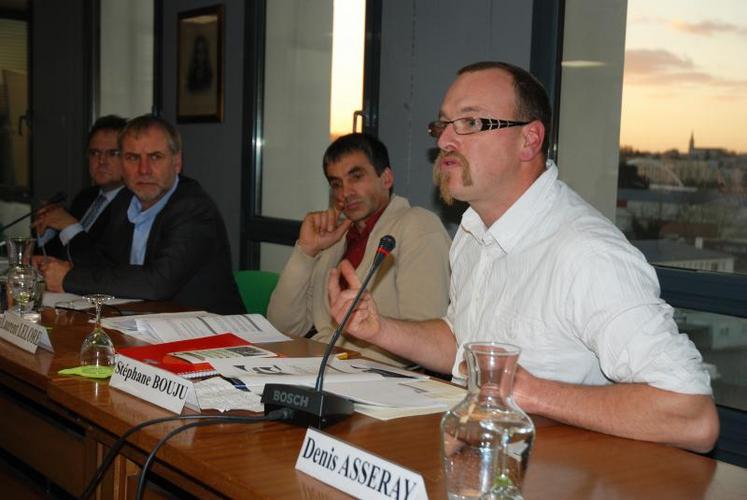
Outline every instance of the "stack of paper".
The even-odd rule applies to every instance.
[[[446,411],[465,397],[464,389],[432,379],[422,374],[411,372],[366,359],[343,360],[331,359],[325,375],[324,390],[345,397],[354,401],[356,411],[381,420]],[[212,365],[227,380],[233,384],[212,382],[201,387],[202,382],[195,385],[200,408],[231,409],[241,407],[247,409],[246,401],[258,402],[265,383],[283,383],[314,387],[321,358],[274,358],[270,359],[240,358],[210,360]],[[220,387],[220,398],[216,397],[216,387]]]
[[[252,343],[275,342],[291,340],[290,338],[277,331],[267,319],[258,314],[234,315],[223,316],[211,314],[203,311],[196,312],[154,314],[148,315],[106,318],[101,322],[104,327],[117,330],[149,343],[157,343],[203,337],[230,332]]]

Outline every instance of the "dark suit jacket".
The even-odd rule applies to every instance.
[[[97,186],[90,186],[80,191],[73,200],[68,211],[74,217],[79,221],[81,220],[88,209],[97,197],[101,188]],[[89,228],[88,233],[92,241],[97,241],[103,236],[104,230],[108,225],[111,212],[111,205],[119,198],[129,198],[131,194],[126,187],[119,192],[115,198],[99,215],[93,225]],[[56,257],[62,259],[68,259],[66,247],[62,245],[58,235],[45,244],[45,250],[47,255]]]
[[[214,203],[197,182],[181,176],[177,189],[154,221],[146,245],[146,254],[143,266],[129,264],[134,225],[126,217],[132,195],[112,201],[110,219],[104,235],[95,244],[88,233],[79,233],[68,245],[73,267],[63,280],[64,291],[80,294],[91,293],[105,293],[121,297],[173,302],[180,305],[221,314],[232,314],[245,312],[231,269],[230,248],[223,219]]]

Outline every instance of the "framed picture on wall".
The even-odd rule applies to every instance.
[[[177,74],[177,100],[176,113],[178,122],[221,122],[223,117],[223,5],[218,5],[182,12],[178,14]]]

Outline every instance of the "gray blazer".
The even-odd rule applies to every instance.
[[[116,296],[158,301],[169,301],[179,305],[221,314],[233,314],[245,312],[231,269],[230,248],[224,222],[215,204],[195,180],[181,176],[178,187],[161,212],[156,216],[147,241],[145,261],[142,266],[129,264],[134,225],[126,218],[131,196],[115,199],[111,204],[111,213],[105,233],[96,243],[84,232],[78,234],[68,245],[74,266],[64,279],[63,286],[65,291],[79,294],[92,293],[107,293]]]

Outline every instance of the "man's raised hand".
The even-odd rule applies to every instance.
[[[331,315],[338,323],[342,321],[361,285],[360,281],[349,261],[343,260],[337,268],[331,270],[328,285]],[[364,340],[371,341],[380,331],[382,318],[379,314],[374,300],[366,290],[352,315],[346,327],[345,332]],[[340,279],[341,274],[350,286],[347,290],[341,290]]]
[[[299,236],[298,245],[305,254],[312,257],[316,256],[318,253],[332,246],[342,238],[352,223],[353,222],[347,219],[339,220],[340,212],[337,208],[330,208],[328,210],[308,213],[303,220]]]

